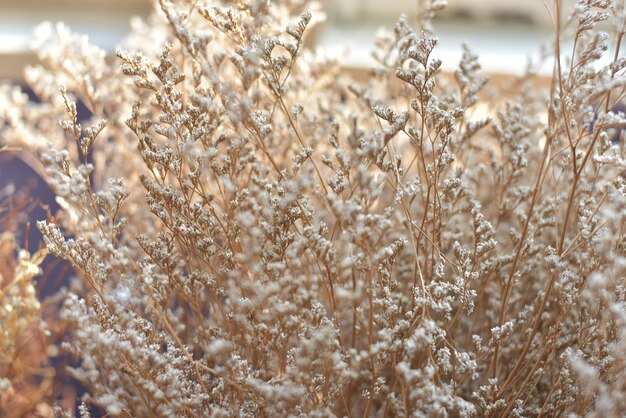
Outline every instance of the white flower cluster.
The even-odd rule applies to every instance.
[[[38,223],[49,251],[69,263],[77,278],[64,303],[63,318],[71,326],[64,347],[78,359],[71,373],[89,389],[80,411],[86,417],[91,402],[113,416],[382,416],[611,416],[626,410],[625,232],[626,200],[623,145],[614,145],[608,134],[625,133],[624,114],[614,111],[626,86],[626,64],[619,49],[623,31],[624,1],[581,1],[567,25],[556,1],[556,27],[574,31],[555,38],[555,74],[550,90],[525,86],[516,97],[496,97],[479,108],[487,79],[480,71],[479,59],[467,46],[453,78],[443,73],[429,19],[446,2],[423,0],[418,31],[404,18],[377,42],[376,65],[367,81],[351,81],[339,63],[309,51],[306,39],[318,9],[292,17],[289,11],[302,10],[301,0],[246,1],[230,7],[216,1],[193,2],[161,0],[149,23],[134,23],[134,33],[111,65],[97,49],[62,26],[43,25],[36,45],[41,64],[29,70],[29,81],[43,103],[31,104],[14,88],[0,87],[0,135],[38,154],[47,179],[62,208],[55,218]],[[621,20],[621,32],[600,33],[598,22]],[[92,117],[81,125],[76,99],[87,105]],[[566,61],[560,46],[566,36],[576,40]],[[599,64],[610,48],[618,48],[608,65]]]

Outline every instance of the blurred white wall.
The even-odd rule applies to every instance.
[[[147,16],[150,9],[150,0],[0,0],[0,78],[20,78],[24,64],[33,62],[33,57],[30,51],[30,46],[34,28],[43,21],[64,22],[75,32],[87,34],[91,42],[110,51],[114,51],[115,46],[128,34],[129,21],[132,16]]]
[[[434,27],[441,43],[436,53],[444,62],[444,69],[456,66],[461,55],[461,44],[465,41],[481,58],[481,63],[488,72],[522,73],[529,55],[537,55],[541,41],[549,41],[552,30],[552,21],[547,7],[552,7],[553,0],[448,0],[448,7],[439,14]],[[0,0],[0,77],[18,77],[24,64],[33,60],[29,50],[33,28],[42,20],[63,21],[75,31],[89,35],[90,41],[112,52],[127,32],[129,19],[134,15],[148,16],[151,0]],[[328,15],[328,20],[316,34],[315,41],[319,46],[336,51],[350,49],[346,57],[346,66],[360,68],[371,65],[370,54],[377,29],[381,26],[391,27],[402,12],[414,19],[416,14],[416,0],[321,0]],[[570,7],[576,0],[564,0],[565,8]]]
[[[552,7],[553,0],[448,0],[446,9],[440,15],[445,18],[450,19],[455,17],[478,22],[492,20],[524,23],[551,28],[552,21],[549,11]],[[400,13],[410,15],[416,12],[417,0],[327,0],[328,6],[332,8],[339,19],[348,21],[365,19],[382,21],[395,20]],[[575,5],[577,0],[562,0],[563,8],[568,9]]]
[[[529,59],[538,60],[542,43],[552,42],[554,25],[552,16],[554,5],[554,0],[448,0],[447,8],[437,14],[434,24],[435,35],[440,42],[434,54],[443,61],[443,70],[452,70],[457,66],[462,54],[461,46],[464,42],[479,56],[481,65],[487,72],[520,75],[524,73]],[[345,53],[347,66],[357,68],[366,67],[372,64],[371,51],[377,28],[384,26],[391,29],[401,12],[414,21],[417,14],[417,0],[325,0],[329,20],[320,32],[317,44],[341,54],[345,45],[349,46],[349,52]],[[562,0],[563,18],[575,4],[577,0]],[[550,72],[549,66],[544,66],[542,72]]]

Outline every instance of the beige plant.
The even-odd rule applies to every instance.
[[[9,418],[16,417],[52,417],[52,385],[54,370],[49,367],[49,348],[47,327],[42,317],[42,306],[36,295],[34,277],[40,273],[39,266],[45,255],[45,250],[31,256],[25,250],[19,250],[16,257],[16,249],[14,233],[5,230],[0,236],[0,416]],[[0,225],[5,228],[7,214]]]
[[[569,15],[555,4],[554,75],[548,90],[529,83],[516,98],[479,101],[488,78],[480,71],[479,60],[467,46],[453,79],[443,74],[429,20],[444,2],[422,1],[423,20],[414,29],[405,18],[378,39],[374,56],[378,62],[365,83],[351,81],[338,62],[303,47],[306,33],[322,16],[316,5],[297,1],[175,2],[161,0],[149,22],[133,22],[133,32],[112,64],[103,52],[63,26],[43,25],[38,32],[37,54],[41,64],[26,70],[28,81],[43,102],[29,104],[19,90],[6,86],[0,90],[0,132],[7,141],[40,153],[43,169],[62,209],[58,223],[39,222],[49,251],[71,264],[77,276],[62,313],[74,330],[64,347],[80,360],[72,374],[89,388],[80,412],[88,417],[91,402],[113,416],[257,417],[298,416],[619,416],[626,408],[625,246],[624,241],[625,190],[623,134],[626,118],[613,108],[624,98],[626,83],[623,47],[625,2],[583,0]],[[75,100],[79,99],[90,109],[90,120],[80,124]]]

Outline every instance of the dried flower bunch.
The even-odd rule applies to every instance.
[[[39,266],[45,256],[45,251],[41,251],[31,256],[24,250],[17,250],[15,240],[16,219],[28,209],[25,198],[18,193],[17,205],[10,205],[3,190],[0,194],[0,233],[0,416],[9,418],[16,417],[52,417],[51,401],[54,370],[49,365],[48,328],[43,319],[42,305],[36,295],[34,277],[40,273]]]
[[[467,47],[454,78],[443,73],[429,19],[445,2],[422,1],[423,19],[416,30],[402,17],[392,33],[382,34],[376,44],[376,66],[367,82],[352,82],[337,61],[304,48],[304,37],[321,15],[317,5],[294,0],[220,2],[160,1],[150,23],[133,22],[133,33],[111,64],[103,52],[63,26],[41,26],[36,50],[41,64],[26,71],[27,80],[43,102],[30,104],[18,89],[6,86],[0,90],[0,131],[5,141],[40,153],[45,174],[62,208],[58,223],[39,222],[48,250],[73,265],[77,278],[65,301],[63,315],[74,330],[64,346],[80,360],[73,373],[89,390],[80,414],[89,416],[88,402],[103,408],[110,416],[261,417],[294,416],[617,416],[626,410],[625,159],[619,136],[626,127],[626,115],[613,109],[624,99],[626,76],[622,42],[626,23],[625,1],[581,0],[567,20],[558,0],[555,5],[554,74],[549,90],[528,86],[510,99],[482,94],[487,81],[476,57]],[[75,101],[79,99],[91,110],[90,120],[80,125]]]

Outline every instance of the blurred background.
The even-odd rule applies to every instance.
[[[519,75],[524,72],[529,55],[537,58],[541,42],[549,41],[553,27],[550,14],[552,0],[449,0],[447,8],[436,17],[435,28],[440,44],[437,55],[444,61],[444,69],[455,68],[461,56],[461,45],[464,41],[479,55],[481,63],[487,72]],[[91,42],[112,52],[128,31],[130,17],[134,16],[145,17],[149,14],[152,0],[0,0],[0,78],[19,79],[24,65],[33,61],[30,46],[33,28],[43,20],[64,21],[73,31],[89,35]],[[316,34],[314,41],[316,45],[339,52],[349,51],[346,55],[346,66],[352,68],[363,68],[371,64],[370,54],[377,29],[384,26],[391,29],[400,14],[404,13],[413,21],[417,12],[417,0],[321,0],[329,18]],[[575,0],[564,0],[564,11],[574,4]]]

